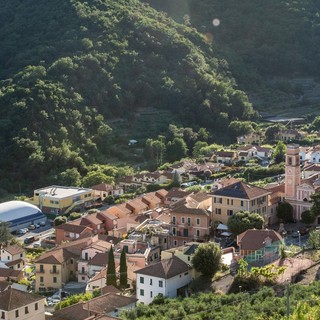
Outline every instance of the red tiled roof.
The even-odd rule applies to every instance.
[[[13,244],[15,245],[11,245],[3,248],[1,249],[4,250],[8,252],[9,254],[14,255],[21,253],[23,253],[25,250],[21,247],[19,245]]]
[[[270,194],[270,191],[267,190],[256,186],[247,184],[241,181],[217,190],[212,193],[214,195],[244,199],[252,199]]]
[[[12,288],[11,287],[6,290],[0,293],[0,309],[5,311],[9,311],[20,308],[39,301],[44,300],[44,297]]]
[[[139,270],[135,271],[135,273],[145,275],[153,276],[158,278],[169,279],[175,276],[188,271],[189,270],[189,266],[184,262],[180,259],[174,256],[173,258],[165,260],[163,260],[159,262],[146,267]]]
[[[115,188],[112,185],[104,183],[103,183],[96,185],[92,187],[91,188],[91,189],[99,191],[111,191]]]
[[[250,229],[246,231],[237,236],[237,244],[240,246],[241,250],[257,250],[265,246],[265,240],[266,238],[270,238],[272,243],[278,241],[282,241],[283,239],[279,233],[273,230],[266,229],[260,230],[254,229]]]

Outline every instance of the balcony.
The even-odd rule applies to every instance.
[[[45,273],[45,270],[43,269],[38,269],[40,270],[36,270],[36,273]]]
[[[54,270],[50,270],[50,274],[59,274],[59,270],[56,270],[52,269]]]
[[[184,224],[184,227],[189,228],[187,227],[192,227],[192,223],[190,222],[188,222]]]

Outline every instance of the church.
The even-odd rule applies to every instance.
[[[303,211],[309,210],[312,206],[311,200],[310,196],[315,193],[319,191],[320,184],[320,180],[319,173],[315,173],[311,175],[305,175],[301,171],[300,150],[299,145],[291,144],[287,146],[285,165],[285,200],[293,206],[294,210],[294,217],[297,221],[301,220],[301,215]],[[320,216],[317,218],[316,223],[320,224]]]

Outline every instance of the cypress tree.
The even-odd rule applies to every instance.
[[[112,285],[116,286],[117,282],[116,275],[115,263],[113,249],[112,247],[109,251],[108,260],[107,272],[106,283],[108,285]]]
[[[124,288],[128,287],[127,286],[128,279],[127,274],[127,268],[126,257],[126,253],[124,249],[123,249],[121,253],[120,260],[120,286]]]

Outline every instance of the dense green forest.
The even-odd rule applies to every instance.
[[[18,184],[30,189],[49,183],[58,183],[61,172],[72,169],[82,176],[88,172],[88,166],[95,163],[126,162],[134,160],[134,156],[128,147],[131,131],[145,140],[152,134],[166,134],[169,123],[192,127],[196,132],[202,127],[208,129],[211,137],[226,138],[226,129],[232,120],[248,120],[257,117],[245,93],[237,89],[225,60],[217,58],[214,50],[196,29],[185,24],[180,24],[138,0],[91,0],[87,1],[77,0],[35,1],[3,0],[0,9],[0,38],[2,46],[0,52],[0,149],[3,155],[0,159],[1,188],[14,192],[18,190]],[[136,125],[135,130],[131,130],[141,115],[141,110],[156,110],[143,127]],[[160,113],[163,119],[152,133],[147,128],[157,121]]]
[[[233,0],[178,0],[174,1],[168,0],[159,1],[155,0],[142,0],[149,3],[158,10],[166,12],[177,21],[195,27],[201,33],[206,36],[208,41],[216,50],[219,56],[227,60],[232,73],[240,87],[250,93],[260,92],[267,87],[273,95],[285,94],[285,99],[301,95],[305,86],[310,85],[303,81],[290,81],[295,78],[310,77],[319,82],[320,56],[320,0],[297,0],[293,1],[281,0],[245,0],[241,1]]]

